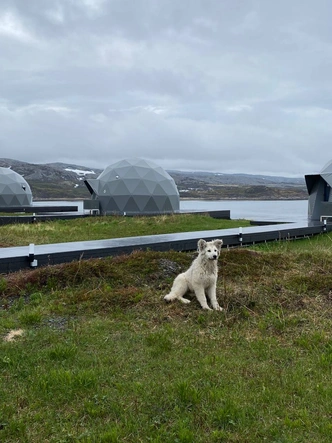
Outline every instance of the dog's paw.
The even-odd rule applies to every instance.
[[[214,310],[219,311],[223,311],[223,308],[221,306],[217,305],[213,307]]]
[[[168,294],[164,296],[163,299],[166,300],[164,301],[168,303],[172,301],[173,299],[174,298],[169,295],[171,294]]]
[[[181,297],[180,300],[181,302],[185,304],[189,304],[191,301],[185,298]]]

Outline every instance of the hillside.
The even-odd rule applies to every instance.
[[[264,443],[329,443],[331,439],[331,368],[332,360],[331,317],[332,255],[330,235],[320,234],[309,239],[263,244],[255,247],[222,249],[216,293],[223,312],[204,312],[191,294],[186,295],[191,303],[165,303],[163,299],[176,275],[186,270],[195,256],[195,252],[155,251],[136,251],[128,255],[45,266],[2,276],[0,280],[0,367],[2,377],[0,411],[0,441],[8,443],[29,442],[97,442]],[[87,218],[85,227],[87,235],[94,230],[95,218]]]
[[[206,172],[196,171],[192,172],[176,171],[168,171],[175,181],[182,198],[197,198],[213,200],[216,199],[240,199],[259,200],[298,199],[307,199],[308,196],[305,184],[304,178],[293,178],[261,175],[239,174],[229,174]]]
[[[308,195],[305,184],[304,178],[296,178],[243,174],[228,174],[198,171],[186,171],[170,170],[169,173],[176,182],[181,198],[200,199],[244,199],[269,200],[286,199],[307,199]],[[97,178],[103,169],[92,169],[86,166],[62,163],[33,164],[5,158],[0,158],[0,167],[10,167],[25,178],[30,186],[35,200],[42,199],[75,199],[90,198],[90,194],[84,183],[84,178]]]
[[[58,199],[89,198],[90,194],[85,186],[84,181],[84,177],[93,178],[98,176],[101,171],[97,170],[93,172],[90,168],[80,166],[60,163],[40,164],[32,164],[15,160],[2,158],[0,161],[0,167],[9,167],[24,177],[31,187],[32,193],[35,200],[42,199]]]

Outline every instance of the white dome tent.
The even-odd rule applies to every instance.
[[[0,208],[3,208],[31,206],[32,204],[32,193],[29,185],[26,181],[22,176],[11,169],[10,168],[0,167]]]
[[[100,210],[102,214],[120,214],[124,215],[155,214],[173,213],[179,211],[179,193],[173,178],[162,168],[152,162],[137,158],[123,160],[109,166],[101,173],[97,179],[84,180],[91,194],[93,200],[99,200],[100,206]]]

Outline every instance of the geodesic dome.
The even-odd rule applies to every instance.
[[[146,214],[172,213],[179,211],[179,194],[175,183],[172,177],[162,168],[151,162],[141,159],[136,158],[123,160],[109,166],[101,173],[97,179],[84,180],[92,196],[92,199],[99,200],[101,213],[106,214],[123,214],[127,215]]]
[[[0,167],[0,208],[3,207],[32,206],[32,193],[29,185],[23,177],[11,169],[10,168]]]

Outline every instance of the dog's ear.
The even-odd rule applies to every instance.
[[[217,239],[213,241],[214,245],[216,246],[218,250],[220,250],[223,243],[223,240],[221,239]]]
[[[198,251],[203,251],[205,248],[207,243],[206,242],[204,239],[200,239],[198,242]]]

